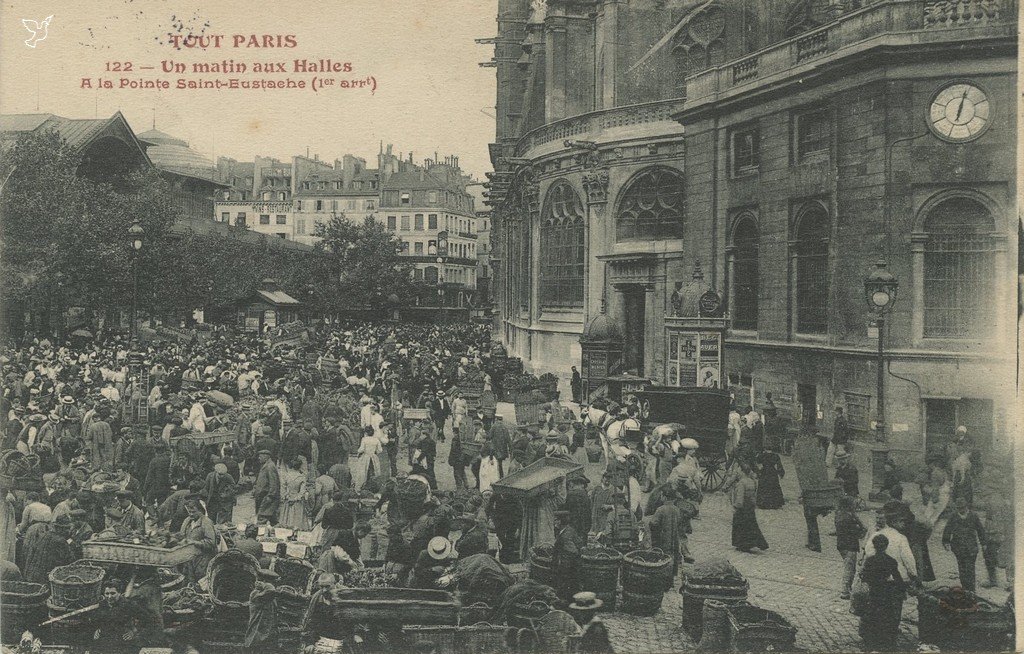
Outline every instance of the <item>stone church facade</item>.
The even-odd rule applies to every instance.
[[[892,457],[916,460],[944,445],[957,425],[964,424],[988,453],[1006,451],[1013,431],[1017,227],[1015,173],[1016,4],[1007,0],[500,0],[493,66],[497,73],[497,124],[488,194],[493,213],[492,254],[500,337],[531,369],[565,374],[573,364],[589,375],[580,342],[591,324],[614,325],[622,351],[615,368],[663,384],[694,385],[684,363],[694,349],[678,333],[672,293],[700,276],[724,303],[720,383],[732,390],[738,405],[762,406],[768,392],[785,415],[830,434],[836,407],[843,407],[860,441],[883,446]],[[884,330],[886,432],[872,431],[877,409],[877,357],[863,281],[878,259],[899,279],[898,298]]]

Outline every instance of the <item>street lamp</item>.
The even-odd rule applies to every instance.
[[[871,273],[864,279],[865,298],[870,309],[876,318],[877,336],[877,414],[876,436],[877,440],[884,440],[885,426],[884,376],[884,337],[885,315],[890,312],[896,300],[899,283],[893,274],[887,270],[885,261],[878,261]]]
[[[878,261],[874,268],[864,280],[865,299],[870,310],[875,317],[877,333],[877,375],[876,382],[877,404],[876,431],[876,446],[872,448],[872,458],[873,486],[871,496],[879,494],[884,473],[884,465],[888,455],[885,430],[886,424],[884,386],[884,337],[885,317],[892,309],[896,301],[899,284],[895,276],[887,270],[886,261]]]
[[[138,259],[144,244],[144,239],[145,233],[139,219],[135,219],[127,231],[129,242],[132,248],[132,275],[133,279],[131,313],[130,331],[129,333],[131,342],[135,342],[137,338],[138,283]]]

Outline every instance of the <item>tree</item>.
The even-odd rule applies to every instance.
[[[343,215],[334,217],[330,222],[318,224],[313,234],[320,238],[310,262],[317,283],[316,292],[320,309],[325,313],[338,313],[354,307],[385,308],[387,298],[394,293],[404,303],[412,297],[411,266],[401,255],[401,243],[370,215],[361,223],[350,222]]]
[[[20,306],[45,315],[53,307],[79,306],[108,311],[131,302],[131,252],[125,236],[133,220],[141,219],[148,241],[159,243],[174,220],[169,188],[154,169],[120,171],[104,182],[97,181],[78,175],[81,155],[52,130],[21,136],[5,155],[5,164],[13,169],[0,200],[0,302],[15,308],[14,315],[21,315]]]

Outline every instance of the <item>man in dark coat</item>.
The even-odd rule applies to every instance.
[[[153,511],[154,505],[158,507],[171,494],[170,473],[170,458],[168,446],[160,439],[154,446],[154,453],[152,459],[148,463],[148,468],[144,479],[143,490],[145,509],[149,512]]]
[[[57,567],[67,565],[76,560],[75,554],[67,541],[70,536],[72,524],[70,517],[62,514],[52,524],[38,523],[29,528],[24,539],[25,562],[24,569],[24,581],[49,586],[49,573]]]
[[[564,600],[570,600],[577,591],[578,583],[578,573],[580,564],[579,537],[575,530],[570,523],[570,514],[566,511],[555,511],[556,535],[553,551],[553,567],[559,573],[556,581],[558,594]]]
[[[569,523],[577,535],[578,539],[577,543],[580,548],[585,547],[587,543],[587,536],[591,530],[593,516],[591,500],[586,491],[588,480],[584,475],[571,476],[567,481],[569,488],[562,508],[569,513]]]
[[[580,374],[576,367],[572,365],[571,370],[571,377],[570,384],[573,400],[577,404],[581,402],[582,396],[582,379]]]
[[[435,399],[431,402],[429,412],[431,419],[437,428],[438,433],[437,438],[438,442],[444,442],[445,438],[444,427],[452,411],[451,403],[447,398],[443,390],[438,390]]]
[[[683,520],[679,508],[675,505],[676,493],[674,488],[668,486],[663,489],[663,502],[655,511],[649,522],[653,546],[660,549],[667,554],[671,554],[673,558],[673,577],[677,574],[681,557],[680,538],[683,527]]]
[[[258,453],[260,466],[253,488],[253,494],[258,519],[267,522],[272,525],[276,523],[278,507],[280,499],[280,479],[275,465],[271,460],[269,451],[263,449]]]
[[[454,545],[459,559],[463,559],[476,554],[487,554],[489,547],[487,530],[477,519],[476,514],[468,513],[458,517],[462,531],[460,537]]]
[[[498,462],[499,475],[504,476],[505,472],[504,461],[509,458],[512,444],[512,437],[508,427],[500,416],[496,416],[495,422],[492,425],[488,434],[488,438],[491,444],[492,453]]]

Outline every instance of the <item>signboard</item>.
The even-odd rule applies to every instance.
[[[669,346],[667,384],[677,386],[700,386],[710,388],[722,388],[722,336],[720,332],[678,330],[670,332],[668,340]]]

